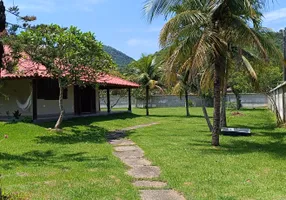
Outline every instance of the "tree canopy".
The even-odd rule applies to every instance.
[[[44,65],[51,76],[51,78],[58,79],[60,91],[59,102],[61,114],[55,128],[59,128],[64,114],[63,101],[63,89],[70,85],[84,85],[96,82],[96,77],[98,73],[107,72],[112,69],[114,65],[110,56],[104,51],[101,43],[96,40],[94,35],[90,32],[83,32],[73,26],[69,28],[63,28],[57,25],[53,24],[51,25],[40,25],[36,27],[20,33],[20,34],[14,37],[12,41],[10,39],[10,45],[12,49],[22,53],[24,57],[26,53],[35,62]]]

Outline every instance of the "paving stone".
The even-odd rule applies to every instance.
[[[158,181],[136,181],[132,184],[137,187],[153,188],[162,188],[167,186],[167,183]]]
[[[125,158],[142,158],[144,155],[143,151],[138,150],[136,151],[130,151],[118,152],[114,152],[114,155],[120,158],[120,159]]]
[[[141,190],[140,193],[141,193],[140,195],[142,200],[185,200],[185,198],[177,192],[173,190]]]
[[[109,143],[115,146],[129,146],[134,145],[136,144],[132,141],[128,139],[116,139],[118,140],[113,140],[109,141]]]
[[[150,166],[152,163],[148,160],[144,158],[121,158],[121,161],[127,165],[131,167],[142,166]]]
[[[115,151],[119,152],[134,151],[142,151],[143,153],[143,150],[137,146],[117,146],[113,149],[115,149]]]
[[[131,140],[125,138],[126,136],[125,132],[131,130],[151,126],[159,123],[150,123],[152,124],[147,124],[131,127],[121,130],[115,131],[109,134],[107,138],[112,146],[113,145],[115,150],[114,155],[121,159],[121,161],[132,168],[127,173],[134,178],[139,179],[147,179],[156,178],[160,176],[160,168],[155,166],[151,166],[151,162],[144,158],[144,151],[140,148]],[[177,192],[173,190],[140,190],[141,200],[185,200],[185,198]],[[137,187],[154,188],[163,188],[167,186],[167,183],[162,182],[158,181],[154,181],[140,180],[141,181],[136,181],[132,184]]]
[[[155,166],[138,166],[137,168],[137,166],[133,168],[128,171],[128,174],[133,177],[136,178],[156,178],[160,176],[160,168]]]
[[[106,136],[108,140],[114,140],[126,137],[125,131],[115,131],[110,133]]]

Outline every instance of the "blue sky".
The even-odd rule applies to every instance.
[[[43,23],[48,24],[52,23],[61,25],[62,26],[68,26],[73,25],[78,27],[84,31],[89,31],[94,32],[98,40],[102,41],[106,45],[111,46],[119,50],[136,59],[140,57],[142,53],[153,53],[159,49],[158,42],[159,33],[164,23],[164,19],[160,18],[149,24],[144,16],[142,11],[144,0],[4,0],[5,6],[14,5],[12,4],[18,5],[22,14],[26,14],[35,15],[37,18],[37,23]],[[264,13],[264,25],[275,30],[279,30],[286,26],[286,0],[275,0],[274,4],[268,3]],[[12,20],[10,15],[8,19]]]

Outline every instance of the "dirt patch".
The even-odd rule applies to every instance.
[[[236,111],[237,112],[232,112],[231,115],[234,116],[244,116],[244,114],[240,112]]]

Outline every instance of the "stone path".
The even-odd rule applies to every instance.
[[[125,132],[131,130],[142,128],[158,124],[159,123],[151,123],[127,128],[110,133],[108,137],[109,143],[113,145],[114,149],[114,155],[118,157],[125,164],[130,167],[127,174],[134,178],[133,186],[140,188],[140,195],[142,200],[185,200],[185,198],[177,192],[173,190],[168,190],[166,182],[157,181],[151,180],[160,176],[160,168],[156,166],[153,166],[151,162],[144,157],[144,151],[131,140],[125,138],[126,136]]]

